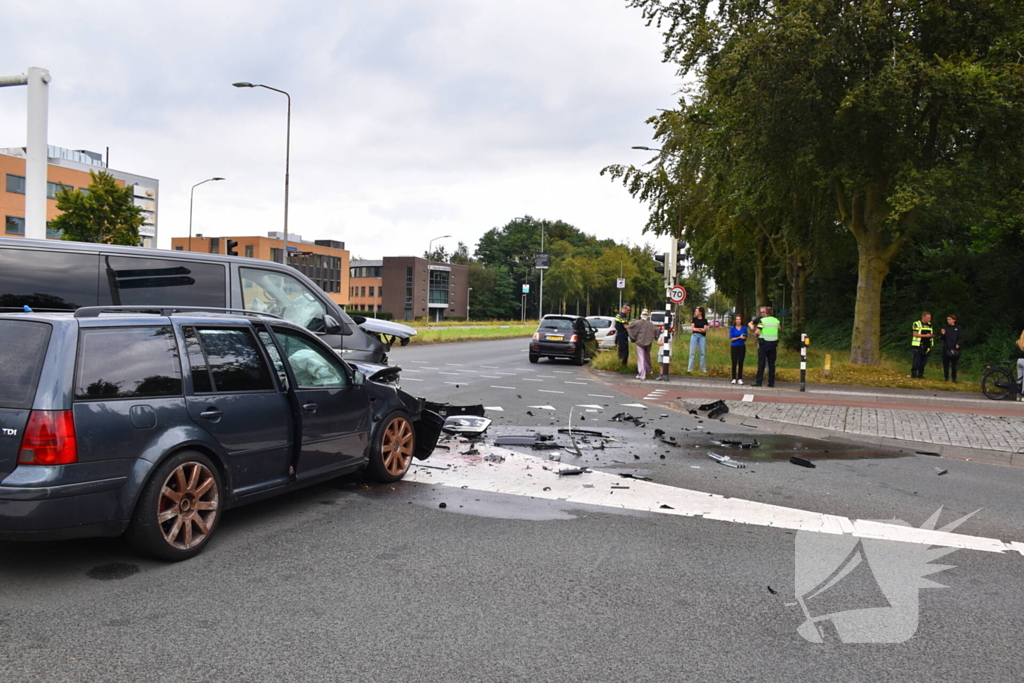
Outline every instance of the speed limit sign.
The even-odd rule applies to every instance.
[[[684,302],[686,298],[686,291],[684,287],[676,285],[669,289],[669,300],[674,304],[680,304]]]

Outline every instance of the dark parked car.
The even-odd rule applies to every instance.
[[[363,468],[378,481],[396,481],[405,474],[413,456],[426,458],[434,448],[443,419],[425,408],[425,402],[400,390],[394,381],[398,368],[384,368],[373,378],[340,358],[322,339],[301,326],[270,315],[220,310],[81,307],[73,313],[0,313],[0,496],[0,539],[13,540],[125,535],[132,546],[142,553],[168,560],[182,560],[201,552],[215,531],[224,510]],[[336,324],[329,318],[323,323],[330,333]]]
[[[560,315],[545,315],[542,320],[530,343],[529,352],[530,363],[536,363],[542,357],[571,359],[578,365],[583,365],[586,358],[591,358],[597,353],[598,345],[596,331],[586,319],[578,316]]]

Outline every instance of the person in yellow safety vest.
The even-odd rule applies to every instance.
[[[924,311],[920,320],[913,323],[912,330],[912,339],[911,343],[913,355],[911,373],[910,378],[923,379],[927,359],[932,347],[932,340],[934,336],[931,320],[931,312]]]
[[[756,331],[758,338],[758,362],[756,380],[752,386],[758,387],[762,386],[766,365],[768,370],[768,387],[774,387],[775,379],[775,369],[781,322],[778,318],[774,317],[772,307],[766,306],[761,309],[765,312],[757,324]]]

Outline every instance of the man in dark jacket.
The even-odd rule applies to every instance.
[[[947,324],[939,331],[943,342],[942,362],[945,382],[950,380],[950,370],[952,370],[952,382],[957,383],[957,368],[963,342],[963,333],[961,328],[957,323],[957,315],[947,315]]]
[[[627,364],[629,355],[629,338],[627,330],[630,320],[631,307],[627,304],[622,306],[620,313],[615,317],[615,328],[616,332],[615,341],[618,348],[618,353],[621,365],[624,366]]]

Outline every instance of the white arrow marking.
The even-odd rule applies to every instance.
[[[497,406],[484,406],[484,410],[499,411],[504,412],[504,408]]]
[[[534,405],[532,406],[528,406],[529,408],[533,408],[546,410],[555,411],[556,409],[555,407],[548,405]]]
[[[648,408],[645,405],[636,403],[632,403],[630,404],[620,404],[621,406],[625,407]]]

